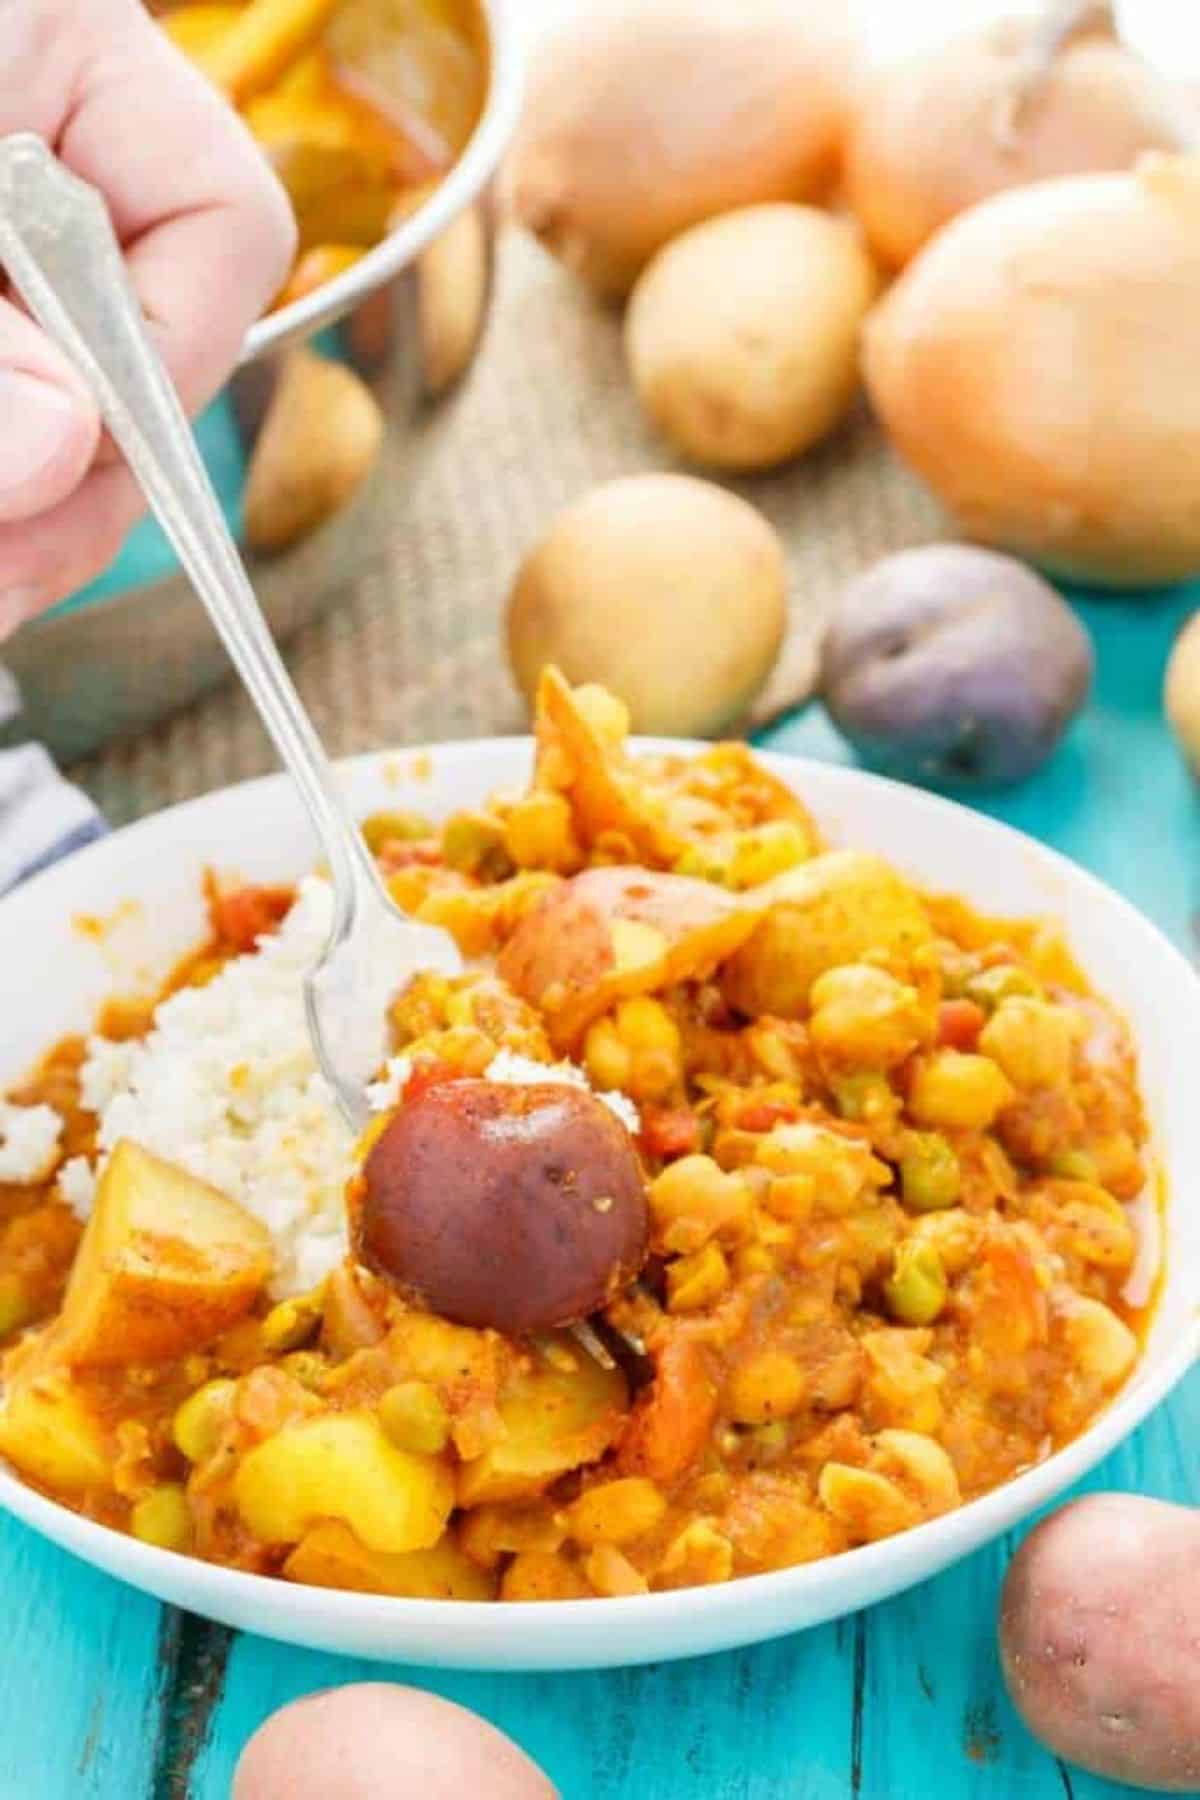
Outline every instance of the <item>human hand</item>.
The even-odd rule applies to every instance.
[[[286,196],[236,114],[172,46],[137,0],[0,0],[0,135],[31,130],[51,145],[65,164],[104,193],[134,283],[164,361],[190,414],[212,399],[233,368],[244,334],[280,288],[294,254],[295,226]],[[143,508],[140,489],[102,435],[100,418],[78,375],[7,291],[0,271],[0,641],[30,616],[63,598],[107,566]]]

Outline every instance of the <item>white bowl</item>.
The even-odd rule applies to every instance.
[[[718,1586],[618,1600],[499,1605],[374,1597],[299,1586],[223,1569],[154,1549],[81,1518],[32,1491],[0,1466],[0,1504],[55,1542],[138,1588],[222,1623],[307,1646],[366,1657],[447,1666],[518,1669],[594,1667],[689,1656],[762,1640],[846,1614],[912,1585],[1001,1533],[1079,1478],[1132,1431],[1177,1383],[1200,1347],[1196,1302],[1200,1216],[1189,1196],[1200,1191],[1200,1116],[1194,1081],[1200,1062],[1200,983],[1184,958],[1136,911],[1095,879],[1019,834],[943,800],[855,771],[765,755],[763,761],[803,794],[832,840],[878,850],[929,888],[956,891],[996,914],[1055,914],[1095,985],[1124,1011],[1136,1032],[1156,1151],[1170,1178],[1167,1279],[1143,1359],[1125,1389],[1084,1435],[1042,1465],[954,1513],[892,1539],[813,1564]],[[0,989],[5,1036],[0,1051],[0,1090],[22,1075],[57,1037],[88,1028],[98,1004],[115,990],[161,975],[203,934],[201,878],[206,866],[258,880],[295,878],[308,867],[314,851],[298,802],[284,777],[249,783],[167,811],[91,847],[0,902]],[[528,740],[497,740],[437,747],[424,765],[416,753],[364,757],[342,766],[347,797],[359,816],[381,807],[409,807],[439,814],[523,781],[531,762]]]

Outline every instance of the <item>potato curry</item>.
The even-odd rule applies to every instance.
[[[106,1156],[86,1228],[66,1204],[56,1176],[0,1188],[0,1327],[7,1341],[0,1449],[24,1479],[64,1504],[154,1545],[286,1580],[386,1594],[517,1601],[629,1595],[779,1570],[880,1539],[955,1508],[1039,1462],[1086,1427],[1132,1370],[1146,1313],[1128,1280],[1139,1248],[1130,1204],[1147,1187],[1146,1134],[1129,1036],[1043,923],[984,919],[957,899],[924,893],[876,855],[825,845],[801,800],[735,742],[687,755],[633,756],[623,706],[600,689],[570,689],[552,670],[541,682],[531,785],[436,825],[408,814],[377,814],[363,830],[400,904],[453,932],[470,963],[462,978],[419,977],[391,1006],[404,1084],[359,1148],[347,1195],[354,1249],[314,1290],[271,1301],[268,1229],[229,1196],[126,1138]],[[540,1066],[572,1062],[593,1090],[632,1101],[636,1131],[593,1121],[537,1180],[579,1185],[605,1229],[614,1193],[635,1223],[607,1237],[619,1275],[586,1301],[570,1281],[577,1236],[568,1210],[531,1261],[494,1260],[490,1281],[510,1330],[479,1323],[474,1239],[460,1132],[522,1106],[520,1082],[479,1101],[500,1052]],[[276,932],[291,891],[213,887],[211,940],[174,975],[172,991],[198,987]],[[11,1102],[52,1106],[66,1122],[58,1158],[90,1153],[97,1129],[79,1094],[84,1045],[64,1042]],[[379,1246],[441,1228],[443,1312],[422,1304]],[[374,1194],[371,1163],[409,1109],[420,1109],[423,1182],[404,1172]],[[146,1034],[154,1006],[120,1003],[100,1023],[109,1039]],[[562,1276],[565,1299],[549,1324],[537,1294]]]

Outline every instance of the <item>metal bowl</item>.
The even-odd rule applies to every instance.
[[[246,558],[263,610],[280,642],[335,603],[376,555],[392,515],[397,449],[433,409],[448,403],[481,342],[493,295],[494,212],[490,183],[519,111],[521,77],[511,0],[472,0],[487,76],[477,121],[456,162],[426,201],[355,265],[311,294],[260,320],[249,332],[227,393],[244,447],[251,450],[264,415],[282,351],[330,329],[338,353],[368,379],[388,421],[390,450],[348,505],[289,551]],[[102,597],[70,602],[28,625],[4,646],[3,659],[19,685],[23,710],[0,737],[38,737],[64,762],[90,754],[117,737],[146,728],[228,678],[228,662],[186,578],[179,572]],[[353,0],[374,7],[385,30],[389,0]]]

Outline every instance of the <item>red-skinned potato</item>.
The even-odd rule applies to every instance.
[[[589,1023],[617,1001],[683,981],[704,978],[744,943],[760,920],[761,910],[707,881],[632,867],[591,868],[556,888],[519,925],[498,959],[498,972],[516,994],[541,1010],[552,1042],[561,1052],[573,1048]]]
[[[422,1800],[461,1800],[462,1795],[488,1796],[490,1800],[557,1800],[557,1791],[546,1775],[507,1737],[479,1716],[436,1695],[385,1682],[367,1682],[321,1691],[293,1702],[272,1714],[247,1742],[234,1773],[231,1800],[350,1800],[350,1796],[420,1795]]]
[[[1008,1570],[1002,1594],[999,1635],[1002,1666],[1012,1700],[1030,1730],[1056,1755],[1109,1779],[1163,1792],[1191,1792],[1200,1787],[1200,1582],[1200,1516],[1189,1509],[1134,1495],[1100,1494],[1077,1500],[1045,1518],[1023,1542]]]
[[[508,1085],[463,1078],[431,1086],[401,1106],[367,1156],[354,1226],[359,1255],[406,1296],[453,1322],[515,1334],[537,1332],[576,1321],[596,1310],[637,1273],[645,1257],[648,1229],[644,1182],[632,1138],[610,1110],[590,1093],[562,1084]]]

